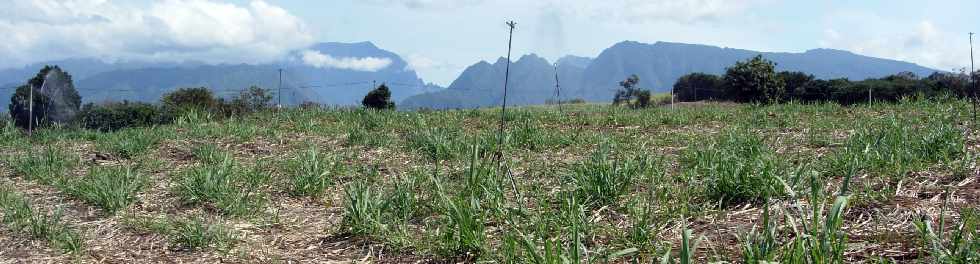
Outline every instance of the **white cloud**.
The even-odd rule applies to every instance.
[[[360,71],[375,72],[386,68],[392,64],[392,60],[388,58],[366,57],[359,58],[355,57],[342,57],[338,58],[312,50],[307,50],[302,52],[301,57],[302,61],[308,65],[320,68],[329,68],[349,70]]]
[[[173,61],[194,60],[212,63],[254,63],[270,61],[279,58],[290,50],[306,47],[315,40],[304,22],[283,9],[260,0],[255,0],[244,6],[208,0],[164,0],[141,6],[131,3],[100,0],[25,0],[16,2],[0,12],[0,35],[7,36],[7,40],[0,44],[0,56],[9,59],[0,63],[0,67],[14,66],[35,62],[76,57],[96,57],[108,59]]]
[[[479,4],[483,3],[485,0],[364,0],[371,3],[386,5],[392,5],[394,4],[401,5],[408,8],[419,9],[441,9],[454,8]]]
[[[750,7],[761,2],[760,0],[622,0],[604,1],[582,0],[551,0],[551,4],[564,8],[570,13],[605,20],[612,19],[630,23],[641,23],[666,21],[687,24],[708,21],[716,21],[725,17],[741,14]]]
[[[820,44],[828,48],[842,49],[865,55],[913,62],[940,70],[951,70],[968,65],[969,61],[962,58],[969,52],[966,43],[966,35],[962,36],[943,31],[932,22],[928,20],[924,20],[906,27],[896,27],[892,28],[878,27],[876,31],[857,28],[827,29]]]
[[[435,70],[442,69],[453,68],[454,66],[448,63],[441,61],[436,60],[423,55],[413,53],[408,55],[403,58],[407,61],[406,70],[424,71],[425,70]]]

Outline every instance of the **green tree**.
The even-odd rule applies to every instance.
[[[362,105],[368,108],[382,110],[391,109],[395,109],[395,104],[391,99],[391,93],[389,89],[385,84],[382,84],[375,89],[371,91],[364,97],[362,101]]]
[[[255,112],[267,109],[271,106],[272,95],[267,90],[257,86],[251,86],[251,87],[243,91],[231,101],[228,111],[232,114],[242,114]]]
[[[702,73],[693,73],[680,77],[673,87],[676,100],[686,102],[706,100],[719,99],[723,99],[723,83],[720,77],[714,75]]]
[[[783,71],[778,73],[778,77],[784,84],[785,91],[783,95],[784,96],[783,100],[801,100],[800,95],[806,92],[806,87],[815,80],[815,76],[800,72],[793,72]]]
[[[782,99],[785,92],[782,80],[776,75],[774,63],[759,55],[751,59],[745,61],[737,62],[734,66],[727,69],[724,80],[727,97],[739,102],[759,102],[768,103],[777,102]]]
[[[650,105],[651,94],[650,92],[639,87],[639,82],[640,80],[638,76],[634,74],[619,83],[621,89],[616,92],[613,99],[613,104],[615,105],[626,104],[635,108],[642,108]]]
[[[50,105],[50,99],[41,93],[39,88],[24,85],[17,88],[14,94],[11,98],[11,102],[8,106],[10,115],[17,127],[27,129],[31,123],[33,128],[46,126],[49,122],[48,116]],[[31,89],[33,89],[33,105],[30,104],[30,97]],[[30,111],[33,107],[33,112]]]
[[[74,87],[71,75],[63,71],[57,66],[44,66],[33,78],[28,80],[26,84],[17,88],[8,107],[9,112],[16,125],[23,128],[27,128],[29,123],[33,123],[35,127],[43,127],[53,122],[66,123],[72,120],[81,106],[81,97]],[[31,93],[33,89],[33,120],[31,120]]]
[[[218,101],[210,90],[204,87],[200,87],[198,88],[182,88],[172,92],[165,94],[161,100],[164,107],[167,111],[181,112],[193,109],[208,111],[212,111],[219,105]]]

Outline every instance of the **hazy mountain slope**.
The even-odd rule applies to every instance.
[[[442,90],[441,87],[424,83],[399,55],[379,48],[369,42],[355,43],[322,43],[292,53],[287,60],[279,63],[254,65],[245,64],[235,65],[207,65],[199,63],[143,63],[131,62],[109,63],[92,59],[82,59],[41,63],[23,68],[0,71],[0,81],[5,81],[11,85],[0,85],[0,105],[5,109],[13,90],[1,88],[24,82],[45,64],[59,65],[74,76],[77,87],[85,102],[119,101],[124,100],[153,102],[158,100],[162,94],[183,87],[209,87],[222,96],[229,97],[241,90],[253,85],[276,91],[279,86],[279,69],[284,68],[283,85],[283,104],[296,104],[306,101],[335,105],[358,105],[364,95],[373,88],[372,83],[388,83],[394,99],[399,100],[421,93]],[[317,65],[303,60],[304,51],[314,51],[338,60],[355,60],[369,58],[391,61],[382,68],[369,70],[347,67],[343,65]]]
[[[738,61],[761,55],[777,63],[777,71],[800,71],[812,74],[821,79],[842,78],[857,80],[881,77],[905,71],[912,72],[922,76],[930,75],[935,70],[905,62],[868,57],[843,51],[821,49],[808,51],[804,53],[774,53],[689,44],[661,42],[649,44],[628,41],[619,43],[605,50],[585,69],[582,87],[574,95],[590,100],[609,101],[618,82],[633,74],[640,76],[640,86],[660,92],[667,92],[681,75],[697,72],[723,74],[726,69]]]
[[[501,58],[493,64],[482,61],[468,68],[445,90],[411,97],[402,102],[402,109],[430,108],[437,109],[468,108],[491,106],[502,104],[504,77],[506,70],[506,59]],[[510,83],[508,89],[508,104],[515,105],[521,105],[542,104],[549,100],[555,99],[555,70],[554,65],[542,58],[532,54],[521,57],[511,65]],[[571,58],[559,64],[559,78],[565,87],[574,87],[581,81],[581,74],[584,68],[579,66],[587,62],[588,58]]]
[[[868,57],[844,51],[822,49],[808,51],[804,53],[775,53],[689,44],[661,42],[650,44],[627,41],[616,44],[605,50],[595,59],[569,56],[559,60],[563,99],[580,98],[592,101],[610,101],[620,82],[633,74],[640,76],[640,86],[658,92],[668,92],[678,78],[686,74],[697,72],[724,74],[725,70],[736,62],[760,55],[777,63],[777,70],[808,72],[821,79],[846,78],[857,80],[876,78],[907,71],[922,76],[927,76],[936,70],[905,62]],[[502,92],[504,59],[494,64],[482,62],[468,68],[447,90],[406,98],[405,105],[414,108],[463,108],[499,105]],[[530,60],[525,56],[516,62],[512,72],[511,87],[513,96],[508,96],[509,103],[518,105],[525,104],[540,104],[554,97],[554,70],[543,60]]]

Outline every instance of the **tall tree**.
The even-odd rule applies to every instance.
[[[673,87],[676,100],[686,102],[717,99],[723,99],[723,84],[721,78],[715,75],[700,73],[693,73],[680,77]]]
[[[760,55],[751,59],[738,62],[733,66],[727,69],[724,79],[725,86],[728,97],[740,102],[761,102],[766,103],[777,102],[782,99],[785,92],[783,83],[777,75],[775,71],[775,66],[773,62],[765,59]]]
[[[71,121],[78,112],[81,106],[81,97],[74,86],[71,75],[63,71],[57,66],[44,66],[33,78],[28,80],[26,84],[17,88],[11,99],[11,103],[8,107],[11,116],[17,126],[26,128],[31,123],[36,127],[42,127],[52,122],[65,123]],[[32,91],[34,100],[33,105],[33,111],[31,111],[31,97]]]

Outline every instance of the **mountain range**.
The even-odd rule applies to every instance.
[[[926,76],[937,71],[907,62],[869,57],[845,51],[826,49],[817,49],[799,53],[774,53],[700,45],[664,42],[649,44],[627,41],[616,44],[600,53],[595,59],[568,56],[558,60],[558,72],[562,100],[583,99],[589,101],[611,101],[619,82],[634,74],[640,77],[639,87],[657,92],[669,92],[676,80],[683,75],[697,72],[722,75],[727,68],[739,61],[760,55],[776,63],[777,70],[806,72],[820,79],[844,78],[858,80],[881,77],[902,72],[912,72],[919,76]],[[503,97],[503,82],[507,59],[500,59],[493,64],[480,62],[467,68],[456,81],[443,91],[416,95],[405,100],[402,104],[403,108],[469,108],[499,105]],[[508,104],[522,105],[529,104],[541,104],[556,98],[554,65],[534,54],[521,57],[511,65],[511,80],[508,86]]]
[[[165,93],[184,87],[209,87],[219,96],[230,97],[253,85],[269,89],[276,95],[279,87],[279,69],[283,69],[282,78],[282,104],[295,105],[307,101],[330,105],[358,105],[364,95],[373,88],[373,83],[387,82],[396,101],[415,95],[444,89],[436,85],[424,83],[398,54],[378,48],[370,42],[354,43],[323,43],[293,52],[285,60],[274,63],[264,64],[211,65],[197,62],[169,63],[135,62],[108,62],[96,59],[75,59],[34,64],[20,68],[0,70],[0,90],[1,98],[9,98],[15,87],[23,84],[45,65],[58,65],[73,76],[77,88],[84,102],[99,102],[128,100],[133,101],[156,102]],[[363,60],[375,62],[373,68],[360,67],[358,63]],[[325,62],[310,61],[305,55],[310,52]],[[9,99],[0,100],[0,111],[6,111]]]
[[[164,63],[146,62],[111,62],[87,58],[40,63],[15,69],[0,70],[0,96],[7,99],[15,87],[23,83],[45,65],[58,65],[72,75],[85,102],[96,102],[125,100],[155,102],[165,93],[183,87],[209,87],[221,96],[229,97],[250,86],[255,85],[275,91],[279,86],[279,69],[283,69],[282,99],[284,104],[293,105],[308,101],[331,105],[357,105],[375,83],[387,83],[400,109],[436,109],[470,108],[500,105],[503,98],[503,85],[508,60],[501,58],[493,63],[482,61],[468,67],[447,89],[423,81],[399,55],[382,49],[369,42],[354,43],[323,43],[292,52],[285,60],[266,64],[211,65],[197,62]],[[533,105],[556,99],[556,68],[563,100],[576,98],[591,101],[610,101],[620,81],[633,74],[640,76],[640,87],[658,92],[668,92],[680,76],[696,72],[720,74],[736,62],[760,55],[775,62],[778,70],[806,72],[822,79],[845,78],[856,80],[882,77],[901,72],[911,72],[923,77],[937,71],[907,62],[864,56],[845,51],[826,49],[817,49],[799,53],[775,53],[690,44],[659,42],[652,44],[624,41],[604,50],[594,58],[566,56],[553,63],[534,54],[522,56],[511,64],[508,97],[508,105]],[[0,101],[0,111],[6,111],[9,100]]]

